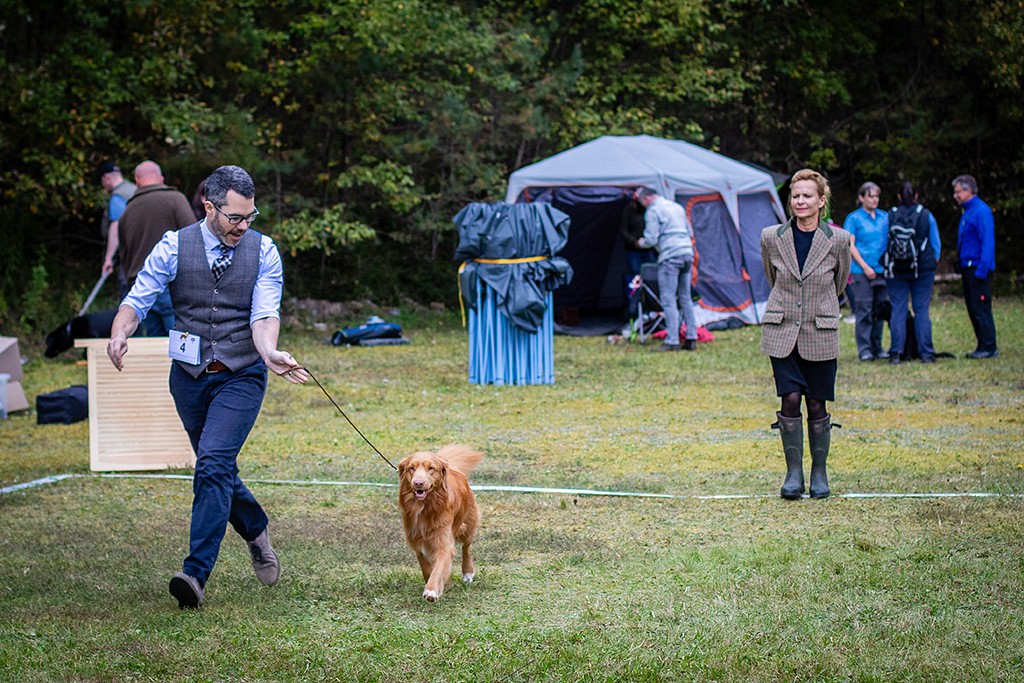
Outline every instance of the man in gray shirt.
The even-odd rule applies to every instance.
[[[662,351],[673,351],[682,349],[692,351],[696,349],[697,331],[696,317],[691,296],[691,277],[694,255],[692,235],[683,207],[677,203],[661,197],[648,187],[638,191],[638,201],[646,208],[645,217],[646,225],[643,236],[638,242],[639,246],[656,248],[658,252],[658,273],[659,299],[665,314],[667,329],[667,335],[664,342],[657,350]],[[686,324],[685,343],[680,346],[680,309]]]

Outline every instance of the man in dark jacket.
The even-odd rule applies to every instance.
[[[135,170],[137,190],[129,202],[117,225],[117,251],[126,287],[122,293],[122,297],[130,290],[147,257],[166,231],[175,230],[193,223],[195,219],[189,201],[181,192],[164,184],[164,177],[160,165],[148,160],[139,164]],[[148,336],[167,336],[168,332],[174,325],[174,314],[169,291],[165,289],[150,310],[143,323]]]
[[[978,187],[975,178],[970,175],[960,175],[952,181],[954,198],[963,210],[958,232],[958,256],[966,306],[977,340],[977,348],[966,356],[972,359],[984,359],[998,356],[995,325],[992,313],[990,275],[995,267],[995,251],[994,220],[991,208],[977,196]]]

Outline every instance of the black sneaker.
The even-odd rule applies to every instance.
[[[899,355],[895,355],[890,355],[889,360],[890,364],[895,365],[899,365],[901,362]]]
[[[998,357],[998,350],[989,352],[987,351],[975,351],[966,355],[966,358],[973,359],[985,359]]]
[[[682,348],[680,344],[673,344],[663,343],[658,347],[653,350],[659,352],[665,352],[678,351]]]
[[[175,572],[169,584],[169,592],[179,601],[179,609],[197,609],[202,606],[203,600],[203,590],[196,578],[181,572]]]

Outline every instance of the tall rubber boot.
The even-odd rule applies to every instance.
[[[781,497],[788,500],[796,500],[801,498],[804,492],[803,467],[803,429],[802,416],[792,417],[786,417],[777,411],[777,422],[772,425],[772,429],[779,429],[781,437],[787,470],[786,476],[780,492]]]
[[[808,419],[808,436],[812,462],[812,466],[809,485],[811,498],[827,498],[830,494],[826,464],[830,448],[830,434],[832,427],[830,414],[826,413],[825,417],[815,420]]]

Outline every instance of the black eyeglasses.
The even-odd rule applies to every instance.
[[[245,216],[234,214],[225,214],[218,206],[213,205],[216,211],[224,216],[230,225],[237,225],[244,221],[248,224],[250,224],[255,221],[259,214],[258,209],[254,208],[253,212]]]

